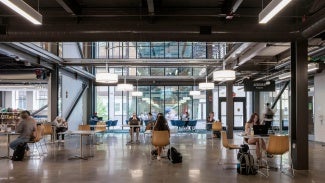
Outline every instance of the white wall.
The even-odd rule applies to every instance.
[[[80,52],[79,51],[78,46],[76,42],[65,42],[64,44],[63,42],[62,48],[63,54],[62,52],[62,57],[65,58],[81,58]]]
[[[315,141],[324,142],[325,142],[325,95],[325,72],[321,72],[323,73],[316,74],[314,80],[314,92],[315,96],[314,100],[315,112],[314,124],[315,134]],[[306,114],[307,116],[307,111]]]
[[[5,95],[4,106],[2,107],[9,108],[7,107],[12,107],[13,103],[12,92],[10,91],[5,91],[4,94]]]
[[[65,119],[67,115],[75,100],[79,93],[82,89],[82,81],[74,78],[70,76],[62,74],[62,115]],[[84,99],[83,98],[87,97],[87,92],[85,92],[82,97],[78,102],[76,106],[70,116],[68,120],[68,126],[70,130],[75,130],[77,129],[79,124],[87,123],[88,122],[84,119],[87,119],[87,114],[83,111],[88,111],[84,109],[86,109],[87,105]]]

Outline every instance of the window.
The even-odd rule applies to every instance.
[[[38,91],[37,102],[38,100],[38,107],[40,108],[48,104],[48,92],[46,91]]]
[[[16,91],[16,105],[18,109],[26,109],[27,107],[26,101],[27,93],[26,91]]]

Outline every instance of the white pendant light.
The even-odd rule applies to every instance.
[[[96,82],[105,83],[117,83],[118,81],[118,76],[119,75],[106,72],[102,72],[104,73],[97,73],[96,76]]]
[[[231,81],[236,79],[236,75],[235,71],[231,70],[221,70],[213,72],[213,80],[216,81]]]
[[[117,86],[116,90],[119,91],[133,91],[133,85],[131,84],[127,84],[126,81],[126,74],[124,78],[124,83],[120,84],[117,84]]]
[[[138,78],[137,81],[137,91],[132,92],[131,95],[137,97],[142,97],[143,96],[143,92],[139,91],[138,90]]]
[[[118,74],[109,73],[108,70],[107,61],[106,63],[106,72],[104,72],[96,73],[96,82],[105,83],[117,83],[118,81]]]
[[[199,84],[199,89],[202,90],[210,90],[214,89],[214,83],[210,82],[207,82],[207,75],[206,77],[206,82],[200,83]]]
[[[197,96],[201,94],[200,91],[196,91],[195,88],[195,77],[194,80],[193,90],[189,92],[189,95],[193,96]]]

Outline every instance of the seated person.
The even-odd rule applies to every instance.
[[[36,137],[36,122],[30,115],[29,111],[25,110],[27,111],[22,111],[20,114],[20,121],[17,126],[16,128],[16,132],[19,133],[19,136],[9,144],[9,147],[14,150],[16,150],[17,146],[22,143],[28,142]]]
[[[95,113],[91,116],[91,120],[96,121],[96,122],[99,121],[99,117],[97,116],[97,112],[93,112]]]
[[[129,143],[128,141],[128,145],[130,143],[133,143],[132,139],[133,139],[132,135],[134,131],[135,133],[136,131],[136,143],[140,143],[141,142],[137,139],[139,139],[139,135],[140,127],[135,127],[131,128],[130,127],[130,131],[131,139]],[[128,125],[140,125],[140,120],[134,112],[131,118],[129,118],[128,123]],[[131,130],[133,129],[133,132]]]
[[[153,128],[152,134],[153,132],[153,135],[155,131],[163,131],[168,130],[170,135],[170,129],[169,129],[167,121],[164,116],[160,115],[157,119],[154,127]],[[157,150],[158,154],[157,159],[159,160],[161,159],[161,155],[162,149],[164,147],[157,147]]]
[[[208,118],[207,116],[206,129],[209,131],[213,130],[212,129],[212,123],[215,121],[214,116],[214,112],[210,112]]]
[[[67,131],[68,127],[68,125],[66,121],[62,118],[58,116],[57,116],[55,120],[54,119],[53,123],[56,127],[57,140],[59,140],[59,134],[60,132],[64,132]],[[63,143],[64,141],[64,134],[61,135],[62,141]]]
[[[148,113],[148,124],[147,122],[146,130],[152,130],[154,125],[155,121],[152,114],[150,113]]]
[[[261,159],[262,154],[261,147],[264,151],[266,150],[266,146],[264,140],[260,138],[246,138],[245,140],[248,144],[255,145],[256,145],[256,153],[258,161],[260,159]],[[245,127],[245,134],[250,136],[253,125],[260,125],[259,117],[257,113],[253,113],[250,118],[250,120],[246,122]]]

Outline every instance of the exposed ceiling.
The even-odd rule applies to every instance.
[[[109,41],[197,41],[212,42],[225,41],[229,43],[229,54],[225,57],[226,67],[236,69],[238,73],[237,81],[247,77],[251,77],[257,79],[262,77],[276,75],[289,65],[290,57],[290,42],[302,38],[309,39],[309,54],[314,55],[324,55],[325,6],[325,0],[293,0],[288,6],[266,25],[258,25],[258,14],[271,0],[211,0],[177,0],[114,0],[110,1],[96,0],[48,0],[44,1],[34,0],[24,0],[43,15],[43,25],[35,26],[25,20],[0,3],[0,42],[51,42],[72,41],[76,42]],[[62,66],[84,65],[88,60],[68,60],[64,65],[62,60],[55,58],[56,62],[49,62],[53,57],[48,58],[44,52],[39,54],[33,49],[26,50],[33,56],[24,58],[19,51],[8,50],[8,45],[0,44],[0,70],[11,68],[22,69],[37,68],[41,66],[50,70],[53,65],[58,64]],[[145,64],[149,66],[158,66],[155,62],[142,60],[140,64],[130,60],[123,63],[116,61],[116,65]],[[213,70],[220,69],[219,61],[218,64],[211,64],[208,69],[210,76]],[[20,49],[17,43],[5,43],[12,44],[15,49]],[[97,61],[97,65],[103,65],[104,61]],[[202,65],[198,61],[192,65]],[[24,60],[17,62],[17,57]],[[26,66],[29,62],[33,66]],[[182,63],[179,59],[174,61]],[[113,59],[110,65],[114,65]],[[189,83],[191,78],[186,79]]]

